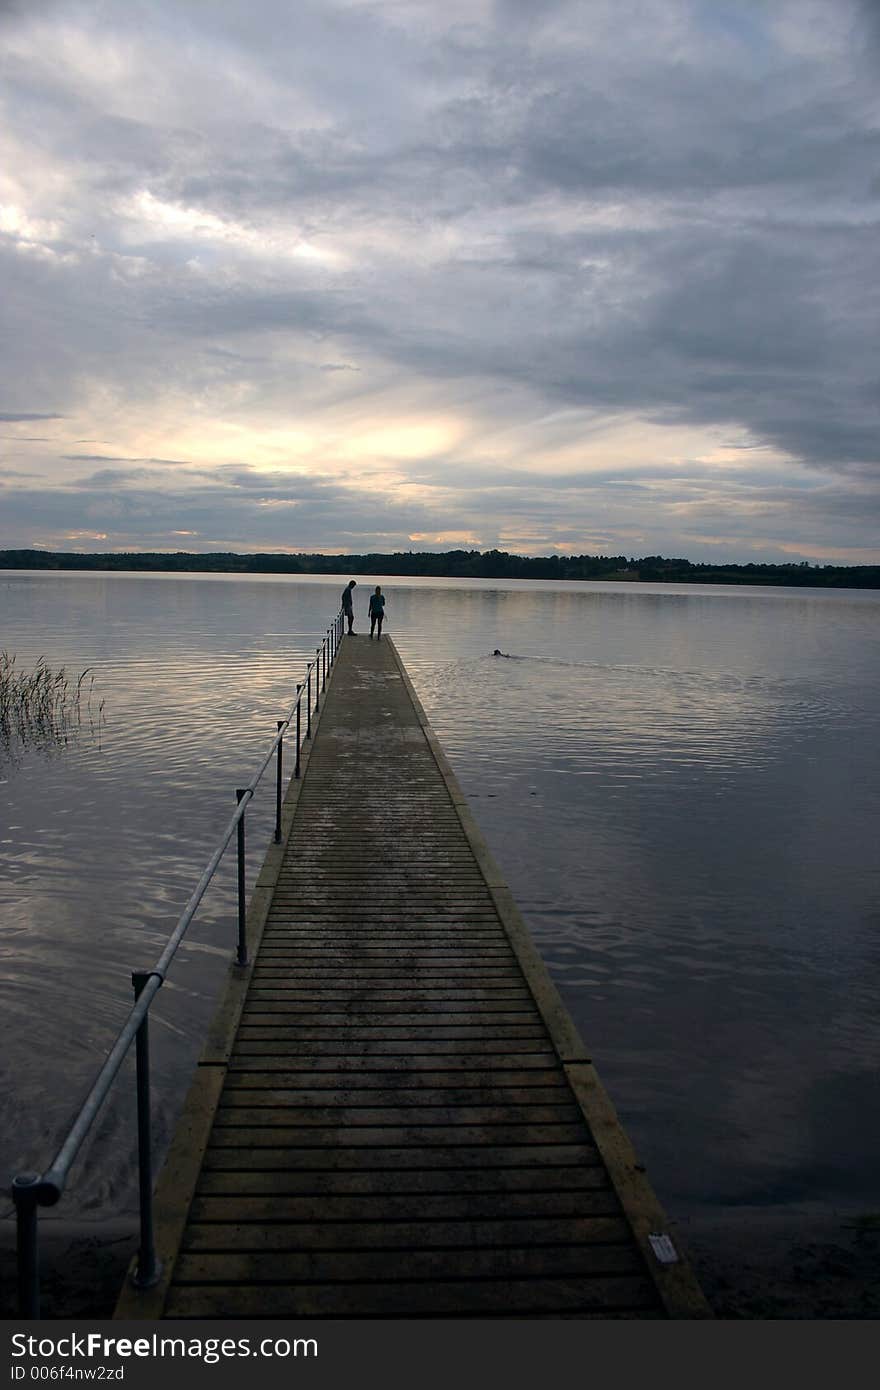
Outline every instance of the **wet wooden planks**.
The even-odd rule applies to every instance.
[[[176,1253],[163,1282],[163,1317],[325,1316],[334,1317],[516,1316],[659,1317],[675,1311],[705,1315],[695,1284],[679,1310],[633,1229],[632,1200],[612,1178],[565,1062],[589,1063],[582,1051],[566,1060],[542,999],[550,984],[536,982],[503,917],[483,853],[476,852],[451,782],[391,643],[359,637],[344,639],[327,693],[229,1055]]]

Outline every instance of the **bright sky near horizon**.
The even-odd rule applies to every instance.
[[[880,319],[880,5],[872,0],[296,0],[0,0],[0,266],[4,363],[0,386],[0,546],[85,550],[384,551],[496,546],[519,553],[662,554],[700,560],[880,563],[878,323]]]

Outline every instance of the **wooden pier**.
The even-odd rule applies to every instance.
[[[663,1214],[423,713],[391,640],[343,638],[298,781],[292,780],[285,800],[282,844],[270,848],[250,905],[248,967],[234,966],[157,1188],[157,1243],[164,1275],[155,1289],[138,1291],[127,1280],[115,1314],[125,1318],[570,1316],[592,1318],[708,1317],[710,1310]]]

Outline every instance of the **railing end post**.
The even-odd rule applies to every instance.
[[[16,1210],[18,1295],[19,1313],[23,1318],[40,1319],[39,1259],[38,1254],[38,1195],[41,1179],[39,1174],[25,1173],[14,1176],[12,1187],[12,1194]]]
[[[161,1276],[161,1264],[156,1257],[153,1217],[151,1111],[150,1083],[149,1005],[140,1023],[136,1037],[136,1091],[140,1224],[140,1241],[136,1266],[130,1279],[136,1288],[145,1289],[154,1286]],[[139,970],[130,972],[136,1000],[140,997],[149,980],[156,975],[161,986],[165,978],[160,972]]]

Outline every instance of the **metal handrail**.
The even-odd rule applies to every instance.
[[[148,1023],[150,1005],[166,977],[167,971],[234,833],[238,833],[238,920],[237,965],[247,965],[244,851],[245,812],[273,755],[277,754],[275,841],[281,840],[281,790],[283,737],[292,719],[296,718],[296,758],[293,778],[300,777],[301,729],[301,701],[306,696],[307,738],[311,737],[311,697],[313,668],[315,676],[315,710],[317,714],[322,658],[324,679],[335,660],[343,630],[343,613],[340,609],[306,670],[306,679],[297,685],[297,696],[285,719],[277,721],[277,733],[260,767],[246,787],[236,790],[238,805],[152,971],[132,973],[136,999],[100,1071],[49,1168],[41,1174],[25,1173],[14,1176],[11,1192],[16,1206],[19,1310],[23,1317],[39,1319],[38,1207],[55,1205],[61,1198],[72,1166],[134,1040],[137,1045],[137,1066],[140,1244],[133,1280],[141,1288],[156,1284],[161,1274],[153,1238],[151,1141],[150,1132]]]

